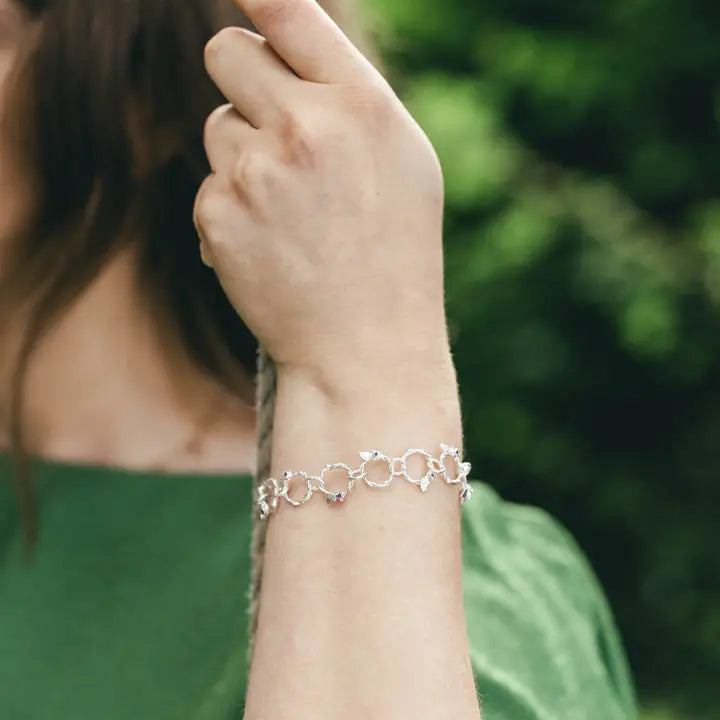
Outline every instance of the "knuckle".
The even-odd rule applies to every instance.
[[[205,122],[203,135],[205,144],[207,147],[208,142],[213,136],[217,135],[220,127],[226,123],[232,110],[232,106],[228,104],[217,107],[210,115],[209,115]]]
[[[216,61],[219,56],[233,39],[238,37],[238,28],[232,27],[225,27],[217,32],[205,45],[204,55],[206,66],[212,66]]]
[[[316,118],[304,118],[292,112],[285,112],[279,123],[279,133],[284,153],[284,159],[291,164],[303,166],[312,166],[328,139],[329,133],[322,130],[322,123]]]
[[[256,194],[259,189],[266,190],[272,189],[274,182],[274,177],[269,164],[261,152],[249,151],[243,154],[234,165],[231,177],[234,188],[244,197],[251,193]]]
[[[211,229],[217,225],[220,220],[222,215],[221,200],[219,195],[208,183],[203,187],[196,200],[194,210],[194,218],[195,224],[198,228],[206,231]],[[211,240],[213,235],[209,235],[206,239]]]

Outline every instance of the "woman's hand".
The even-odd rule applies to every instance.
[[[394,457],[415,446],[438,452],[441,440],[458,446],[461,439],[459,403],[445,325],[442,268],[443,182],[437,157],[426,137],[378,73],[313,0],[237,0],[263,37],[241,29],[222,30],[207,46],[206,68],[231,104],[217,110],[207,123],[206,145],[213,171],[198,195],[195,216],[206,260],[213,265],[231,302],[279,366],[272,450],[272,474],[295,468],[317,473],[327,462],[355,462],[359,450],[379,448]],[[462,602],[459,497],[455,487],[439,486],[425,496],[407,483],[376,493],[362,486],[337,514],[320,501],[273,515],[266,538],[261,605],[245,710],[245,718],[311,718],[321,720],[378,718],[478,720]]]
[[[205,260],[213,266],[232,304],[280,367],[307,368],[321,376],[349,362],[361,366],[443,361],[448,353],[444,313],[442,255],[443,186],[441,167],[431,143],[377,70],[368,62],[314,0],[237,0],[241,8],[265,37],[237,28],[224,29],[207,44],[206,59],[208,72],[230,103],[211,114],[206,127],[206,148],[213,171],[198,195],[194,214]]]

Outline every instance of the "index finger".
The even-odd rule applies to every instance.
[[[277,54],[304,80],[321,83],[345,83],[361,82],[372,77],[377,71],[348,38],[316,0],[234,0],[239,7],[268,41]]]

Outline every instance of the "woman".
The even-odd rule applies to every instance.
[[[0,578],[0,716],[4,718],[394,718],[468,718],[513,718],[631,718],[633,705],[625,663],[604,601],[582,557],[562,531],[540,512],[505,505],[481,484],[460,514],[459,487],[442,480],[461,477],[465,467],[441,443],[461,447],[459,401],[445,325],[442,273],[442,177],[434,150],[378,72],[313,0],[237,0],[244,15],[232,20],[206,0],[99,2],[60,0],[19,3],[0,0],[3,50],[0,245],[4,443],[1,547],[4,552]],[[262,590],[248,678],[244,589],[249,581],[250,513],[260,512],[255,548],[263,553]],[[277,391],[261,392],[259,428],[252,407],[254,335],[277,366]],[[419,447],[435,458],[424,471],[388,474],[387,462]],[[261,494],[253,504],[250,478],[256,434],[260,443]],[[329,462],[347,465],[303,487],[294,471],[316,474]],[[274,425],[269,474],[263,470],[270,416]],[[283,482],[291,499],[322,493],[299,508],[289,508]],[[210,37],[227,21],[258,30],[228,28]]]

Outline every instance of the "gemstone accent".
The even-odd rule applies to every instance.
[[[326,500],[329,505],[336,505],[344,503],[348,492],[339,492],[337,493],[333,493],[327,496]]]
[[[460,497],[461,503],[463,504],[470,500],[472,496],[473,492],[473,488],[468,484],[464,484],[462,487]]]

